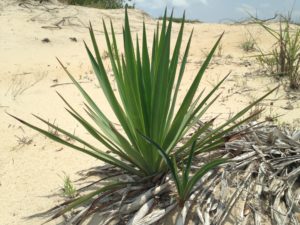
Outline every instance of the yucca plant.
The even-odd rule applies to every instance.
[[[112,23],[110,29],[111,37],[104,21],[103,25],[107,48],[118,91],[114,92],[101,58],[92,25],[89,30],[95,55],[85,43],[86,50],[102,90],[121,126],[123,131],[119,132],[97,104],[74,78],[59,60],[63,68],[82,95],[85,100],[85,109],[89,120],[80,115],[59,93],[60,98],[65,102],[69,114],[86,129],[89,134],[106,147],[103,150],[68,131],[50,123],[38,116],[35,117],[58,132],[68,137],[72,142],[63,139],[59,136],[53,134],[45,129],[40,128],[13,116],[22,123],[54,140],[71,148],[80,151],[116,167],[128,174],[135,180],[150,180],[154,177],[161,177],[170,171],[176,177],[176,162],[184,160],[188,161],[182,182],[177,184],[177,188],[183,202],[187,199],[193,185],[200,175],[220,163],[211,163],[194,178],[189,179],[189,170],[192,158],[202,152],[215,150],[224,143],[224,137],[236,127],[257,114],[239,120],[250,108],[269,94],[265,95],[242,110],[226,122],[212,129],[212,120],[199,127],[195,131],[184,144],[178,145],[182,140],[201,118],[204,114],[217,99],[220,94],[214,95],[228,75],[223,78],[208,94],[204,96],[204,91],[197,93],[198,87],[206,69],[223,35],[219,37],[195,77],[181,104],[176,109],[179,91],[185,70],[193,33],[191,33],[186,45],[181,62],[179,60],[184,28],[184,16],[183,18],[173,51],[171,51],[172,15],[168,20],[166,10],[161,26],[159,22],[153,36],[151,54],[149,52],[146,27],[143,23],[142,40],[140,44],[138,37],[133,41],[129,23],[127,8],[125,14],[125,25],[123,29],[124,53],[120,56],[114,29]],[[53,218],[64,213],[69,210],[89,201],[100,194],[108,191],[122,189],[129,183],[115,182],[111,184],[84,196],[79,197],[68,204],[64,204],[64,209]],[[176,161],[169,162],[168,157],[176,157]],[[146,141],[144,136],[153,141],[153,143]],[[154,144],[160,146],[159,152]],[[113,154],[106,153],[107,148]]]

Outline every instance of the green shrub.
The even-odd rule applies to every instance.
[[[90,26],[90,34],[95,55],[93,55],[89,47],[85,45],[89,57],[95,73],[104,94],[122,128],[122,132],[118,131],[101,109],[64,66],[59,62],[85,100],[85,110],[89,119],[85,118],[80,114],[59,94],[67,107],[67,112],[93,137],[107,148],[102,150],[97,146],[64,129],[52,124],[38,116],[36,118],[73,141],[62,139],[60,135],[55,135],[45,129],[37,127],[13,116],[22,123],[40,132],[53,140],[119,168],[137,180],[144,179],[151,181],[153,177],[162,177],[171,171],[174,177],[177,172],[173,171],[177,163],[188,162],[182,184],[186,191],[181,192],[179,187],[180,204],[188,198],[191,189],[201,174],[218,165],[222,160],[213,161],[204,166],[200,173],[196,173],[196,178],[189,179],[189,170],[192,158],[200,153],[215,150],[224,144],[225,136],[236,127],[254,117],[256,113],[248,117],[238,120],[249,110],[271,92],[258,99],[222,124],[212,129],[214,119],[197,128],[183,144],[182,141],[210,107],[217,99],[219,95],[214,96],[228,75],[223,78],[214,88],[204,96],[204,91],[197,93],[202,78],[219,44],[223,34],[218,39],[204,61],[178,108],[177,109],[178,96],[188,57],[192,37],[191,33],[183,53],[183,59],[179,60],[184,30],[184,17],[182,20],[173,51],[171,51],[172,15],[168,23],[166,11],[160,28],[158,24],[153,37],[151,54],[149,54],[146,26],[143,26],[141,44],[137,36],[136,42],[133,41],[126,9],[123,33],[124,53],[120,56],[112,22],[109,33],[105,23],[103,23],[107,49],[117,85],[118,91],[114,93],[100,54],[92,26]],[[79,198],[67,205],[58,215],[89,201],[95,196],[106,191],[124,187],[127,183],[117,181]],[[168,158],[176,158],[172,165],[168,162]],[[111,154],[106,152],[106,149],[110,150]]]
[[[247,36],[245,40],[241,43],[241,48],[244,50],[242,51],[249,52],[254,51],[255,49],[255,40],[251,37]]]

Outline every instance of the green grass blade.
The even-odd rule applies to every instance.
[[[183,175],[183,179],[182,184],[184,190],[185,188],[188,183],[190,171],[192,163],[192,161],[194,154],[196,145],[196,141],[194,141],[190,151],[186,166],[185,165],[185,169]]]
[[[175,153],[177,155],[181,153],[194,143],[200,135],[206,133],[204,132],[208,132],[209,128],[212,126],[215,119],[214,117],[213,119],[212,119],[204,124],[204,126],[199,127],[193,134],[186,143],[179,148],[178,149]]]
[[[108,121],[108,120],[101,111],[98,114],[98,115],[94,112],[92,110],[89,106],[85,105],[86,106],[88,110],[87,112],[90,117],[94,120],[96,124],[98,124],[102,131],[112,140],[119,146],[126,147],[130,146],[126,139],[121,139],[124,142],[120,142],[120,136],[119,139],[114,131],[111,129],[112,125],[110,121]],[[65,98],[58,93],[60,97],[69,108],[81,121],[82,124],[82,120],[86,125],[88,122],[84,120],[82,116],[81,117],[74,108],[69,104]],[[112,145],[117,146],[102,136],[98,139],[98,140],[102,142],[104,145],[110,149],[111,144]]]
[[[207,142],[211,142],[212,138],[218,138],[224,134],[229,132],[229,131],[234,129],[236,127],[247,121],[254,116],[252,115],[243,120],[239,122],[236,122],[239,118],[240,118],[254,106],[261,101],[278,89],[278,87],[276,87],[269,92],[264,95],[249,105],[239,112],[237,114],[215,129],[208,135],[208,140],[204,141],[205,142],[201,141],[201,142],[197,144],[206,144]],[[235,122],[235,123],[234,125],[228,128],[223,131],[221,130],[230,124]]]
[[[169,129],[169,128],[172,121],[176,104],[179,90],[180,86],[182,80],[186,65],[189,51],[192,38],[193,32],[192,32],[189,38],[185,51],[181,64],[179,73],[175,87],[175,89],[172,98],[172,102],[169,113],[167,121],[167,126],[165,127]]]
[[[196,173],[189,181],[186,187],[185,191],[184,200],[187,200],[193,188],[196,184],[206,173],[220,165],[228,161],[226,160],[228,159],[216,159],[206,164],[199,169]]]

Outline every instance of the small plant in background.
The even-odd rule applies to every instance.
[[[55,136],[59,136],[59,132],[56,128],[55,122],[56,124],[56,119],[53,119],[55,120],[51,123],[48,119],[48,123],[53,125],[48,125],[48,127],[47,131],[53,135]]]
[[[110,57],[109,52],[105,50],[102,54],[102,58],[103,60],[111,58]],[[116,54],[118,54],[115,50],[113,44],[112,46],[112,52],[114,59],[116,56]]]
[[[254,115],[253,116],[251,120],[253,121],[257,121],[261,118],[261,114],[257,112],[262,112],[264,109],[264,107],[259,104],[258,104],[253,108],[251,109],[250,114],[250,115]]]
[[[274,103],[272,102],[270,102],[270,104],[268,108],[269,108],[268,111],[269,111],[267,115],[266,113],[265,119],[266,121],[271,122],[278,122],[278,117],[282,116],[280,115],[279,114],[274,112]]]
[[[104,60],[109,59],[109,55],[108,51],[104,51],[102,54],[102,59]]]
[[[271,74],[274,74],[280,77],[288,77],[289,81],[289,85],[291,89],[299,89],[300,87],[300,27],[291,25],[290,15],[289,17],[280,16],[279,27],[279,31],[274,30],[268,26],[263,22],[255,18],[255,22],[262,26],[268,33],[274,37],[276,41],[275,47],[270,53],[264,53],[260,48],[260,54],[257,58],[259,62],[269,70]]]
[[[276,75],[278,79],[279,75],[277,72],[277,68],[278,66],[276,56],[275,58],[276,52],[274,52],[266,54],[261,51],[261,48],[260,51],[260,55],[258,55],[257,54],[256,59],[260,65],[264,68],[272,75]]]
[[[125,5],[127,2],[128,1],[122,0],[59,0],[67,4],[74,5],[89,6],[97,8],[112,9],[124,8]]]
[[[63,193],[63,195],[68,198],[75,198],[77,196],[77,192],[75,187],[72,182],[70,178],[67,174],[64,173],[63,184],[63,189],[62,187]]]
[[[217,52],[217,56],[220,57],[222,56],[223,52],[223,46],[221,42],[218,46]]]
[[[255,50],[255,46],[256,42],[255,41],[251,35],[247,35],[246,39],[241,43],[241,47],[243,51],[248,52],[256,51]]]
[[[32,144],[33,140],[33,139],[27,136],[24,136],[24,135],[21,137],[20,137],[16,135],[15,136],[17,139],[17,146],[13,147],[12,150],[16,150],[20,149],[25,146],[28,145]]]

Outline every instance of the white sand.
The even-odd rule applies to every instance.
[[[90,44],[87,26],[90,20],[96,31],[98,42],[101,47],[101,53],[105,50],[105,45],[101,19],[112,20],[117,34],[118,42],[122,43],[121,29],[123,24],[124,10],[102,10],[80,7],[57,5],[47,5],[36,7],[29,4],[17,5],[21,2],[6,0],[2,0],[0,4],[0,128],[1,135],[0,170],[0,225],[40,224],[44,220],[40,218],[31,220],[25,219],[30,215],[44,211],[63,201],[60,189],[63,183],[62,179],[64,172],[70,176],[72,180],[79,178],[78,172],[100,165],[102,163],[83,154],[67,148],[53,142],[24,126],[4,113],[8,112],[36,124],[40,124],[31,116],[31,112],[72,131],[75,130],[76,134],[86,134],[80,126],[67,114],[61,101],[55,91],[60,92],[75,106],[80,110],[83,101],[78,92],[73,85],[66,85],[51,87],[51,85],[70,82],[54,57],[59,57],[72,73],[97,100],[103,111],[111,115],[111,111],[99,88],[84,49],[83,40]],[[221,114],[219,121],[227,118],[233,112],[237,112],[243,106],[277,85],[276,80],[260,74],[244,75],[256,70],[258,66],[254,58],[248,57],[257,53],[245,54],[239,45],[245,40],[248,31],[253,33],[258,42],[265,49],[269,49],[274,41],[258,27],[250,25],[186,24],[184,41],[186,43],[190,31],[195,28],[188,66],[181,90],[184,93],[208,51],[221,33],[225,30],[225,36],[223,40],[220,55],[215,57],[204,78],[202,87],[211,88],[224,76],[231,70],[232,75],[222,88],[223,95],[206,116],[208,118]],[[299,103],[299,93],[289,93],[295,99],[287,99],[287,94],[281,87],[277,95],[273,94],[264,104],[268,106],[271,100],[274,104],[273,108],[267,107],[265,114],[270,115],[284,114],[279,120],[291,123],[298,119],[300,114]],[[141,32],[143,19],[146,22],[150,41],[156,24],[155,20],[138,10],[130,10],[130,19],[133,32]],[[290,101],[295,109],[291,110],[283,109]],[[174,24],[174,31],[179,31],[179,24]],[[19,139],[31,142],[26,144],[19,143]],[[50,39],[49,44],[41,41],[46,38]],[[77,42],[71,41],[70,38],[76,38]],[[56,225],[61,219],[52,222]],[[58,22],[60,27],[55,26]]]

